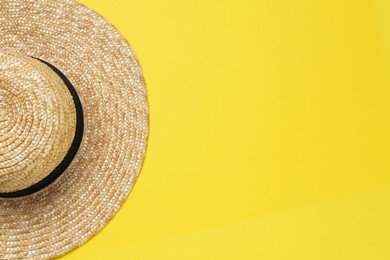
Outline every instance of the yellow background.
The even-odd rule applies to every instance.
[[[390,2],[386,0],[188,0],[80,0],[86,5],[100,13],[110,21],[126,36],[140,60],[147,83],[150,106],[150,135],[146,159],[138,181],[126,203],[106,228],[86,244],[60,259],[226,259],[373,260],[390,259]]]

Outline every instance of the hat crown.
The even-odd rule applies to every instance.
[[[76,110],[72,96],[62,79],[48,66],[34,58],[17,54],[5,53],[0,53],[0,193],[9,193],[26,189],[39,182],[49,175],[62,161],[71,147],[76,132]]]

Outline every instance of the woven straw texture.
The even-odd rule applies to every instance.
[[[32,56],[48,61],[62,71],[72,83],[82,101],[84,116],[84,135],[79,151],[66,171],[53,183],[39,192],[21,198],[0,198],[0,259],[46,259],[61,255],[82,244],[104,227],[122,205],[137,178],[144,158],[148,133],[148,108],[145,84],[139,64],[129,44],[112,25],[99,15],[79,3],[69,0],[1,0],[0,5],[0,59],[1,65],[0,82],[9,79],[9,83],[0,86],[0,162],[14,161],[14,168],[0,171],[0,189],[11,190],[30,185],[23,171],[36,172],[37,179],[44,172],[48,173],[53,165],[61,159],[70,143],[57,141],[71,139],[74,125],[74,109],[66,96],[64,87],[46,67],[23,57]],[[31,71],[26,74],[19,73],[20,82],[13,77],[18,69]],[[37,90],[32,92],[17,85],[32,84]],[[28,73],[33,74],[40,84],[29,81]],[[14,152],[13,145],[24,145],[24,149]],[[46,94],[39,93],[45,85],[50,91]],[[51,157],[50,151],[58,151],[58,156]],[[16,179],[21,182],[18,187],[15,183]],[[19,55],[4,54],[13,52]],[[60,90],[53,91],[56,85]],[[39,165],[47,166],[44,170]],[[57,102],[61,96],[64,100]],[[35,105],[33,110],[28,108]]]
[[[0,53],[0,95],[0,110],[4,112],[0,124],[0,193],[13,192],[27,188],[40,181],[53,171],[61,162],[70,148],[75,135],[76,121],[76,112],[74,103],[70,93],[63,81],[47,66],[41,62],[29,57],[16,54],[8,54]]]

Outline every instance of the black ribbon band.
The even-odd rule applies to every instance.
[[[47,176],[43,179],[37,183],[25,189],[18,191],[7,193],[0,193],[0,197],[5,198],[12,198],[25,196],[36,192],[46,187],[56,180],[67,168],[70,164],[74,158],[81,144],[84,128],[84,121],[82,105],[78,95],[75,89],[71,83],[67,78],[61,71],[51,64],[43,60],[33,57],[38,60],[45,64],[53,70],[63,81],[69,90],[73,98],[77,115],[76,116],[77,119],[76,126],[75,136],[69,150],[64,158],[60,164]]]

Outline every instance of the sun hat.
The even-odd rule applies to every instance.
[[[124,202],[136,180],[144,159],[148,134],[148,107],[145,83],[138,60],[125,38],[103,17],[81,4],[71,0],[1,0],[0,5],[0,259],[46,259],[62,255],[85,242],[104,227]]]

